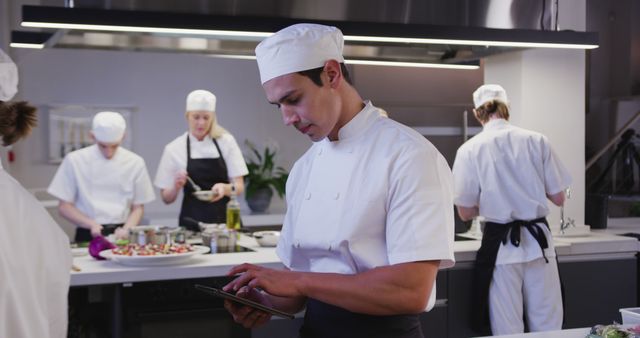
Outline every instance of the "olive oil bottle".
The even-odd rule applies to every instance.
[[[231,189],[231,193],[230,200],[227,204],[226,209],[226,225],[228,229],[238,230],[241,226],[240,221],[240,208],[239,204],[237,200],[237,196],[236,189],[234,184],[232,184]]]

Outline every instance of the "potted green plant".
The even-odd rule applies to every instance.
[[[245,178],[245,198],[250,209],[254,212],[263,212],[267,210],[270,204],[274,189],[280,198],[284,197],[286,181],[288,177],[288,173],[284,168],[275,165],[275,161],[277,150],[266,145],[262,153],[248,139],[245,143],[250,152],[249,156],[245,156],[249,173]]]

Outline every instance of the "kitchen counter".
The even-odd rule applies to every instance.
[[[554,237],[553,241],[556,248],[557,255],[560,262],[567,261],[585,260],[594,259],[600,256],[613,258],[618,256],[622,257],[631,256],[640,250],[639,242],[633,238],[618,236],[620,232],[616,230],[604,229],[606,230],[592,230],[589,236],[573,237]],[[465,262],[475,260],[476,251],[480,248],[480,239],[482,238],[472,234],[464,233],[456,235],[475,240],[461,241],[456,241],[454,245],[455,253],[457,262]]]
[[[555,331],[539,332],[519,334],[507,335],[495,336],[493,337],[510,338],[585,338],[590,331],[590,328],[579,328],[575,329],[561,330]]]
[[[80,286],[125,283],[220,276],[224,276],[231,267],[243,263],[247,263],[276,268],[283,267],[276,254],[274,248],[261,248],[252,237],[241,235],[239,244],[256,251],[252,252],[213,254],[208,254],[195,257],[184,264],[155,267],[124,266],[110,261],[98,261],[89,256],[74,257],[74,263],[81,271],[71,271],[71,286]],[[608,230],[594,230],[590,236],[584,237],[574,237],[554,238],[559,261],[564,262],[584,261],[602,259],[612,259],[632,257],[639,251],[638,241],[633,238],[617,236]],[[480,245],[480,240],[455,241],[454,248],[457,263],[472,262]]]
[[[163,266],[128,266],[105,260],[99,261],[88,255],[73,258],[73,263],[80,271],[71,271],[71,286],[79,286],[138,282],[221,276],[225,276],[231,267],[244,263],[249,263],[274,268],[283,268],[275,252],[275,248],[266,248],[260,247],[254,238],[242,234],[238,244],[255,251],[251,252],[207,254],[200,255],[180,264]]]

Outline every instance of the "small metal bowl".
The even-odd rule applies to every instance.
[[[217,195],[215,191],[209,190],[199,190],[201,191],[197,191],[193,192],[193,195],[198,199],[205,202],[209,202]]]
[[[160,244],[185,243],[186,239],[184,229],[161,226],[146,225],[144,226],[137,226],[129,230],[129,243],[136,243],[141,245],[152,244]]]
[[[203,245],[208,246],[211,250],[212,253],[227,252],[233,251],[237,244],[238,234],[236,230],[231,229],[227,229],[225,224],[219,224],[206,227],[201,234]]]
[[[267,247],[272,247],[276,246],[279,240],[280,236],[280,232],[278,231],[257,231],[259,232],[254,232],[252,235],[256,240],[260,246]]]

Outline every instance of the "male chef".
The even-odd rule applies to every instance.
[[[126,123],[122,115],[116,112],[99,112],[93,119],[90,135],[96,144],[71,152],[64,159],[48,189],[49,193],[60,200],[58,209],[61,215],[78,226],[75,237],[75,242],[86,242],[99,235],[107,235],[115,232],[118,238],[128,237],[128,230],[139,224],[144,212],[144,204],[152,201],[155,197],[144,160],[134,153],[120,146],[125,135]]]
[[[293,166],[286,188],[287,211],[277,252],[286,269],[279,270],[244,264],[231,269],[229,275],[240,275],[224,288],[287,312],[296,312],[306,307],[305,320],[300,332],[302,337],[423,337],[418,315],[434,305],[436,275],[439,268],[453,266],[453,245],[452,174],[443,156],[419,133],[386,117],[372,102],[363,100],[350,82],[343,56],[343,34],[335,27],[312,24],[298,24],[283,29],[259,44],[256,51],[261,80],[268,101],[280,109],[284,124],[294,128],[315,143]],[[236,321],[249,328],[261,325],[270,318],[266,313],[226,302],[226,306]]]

